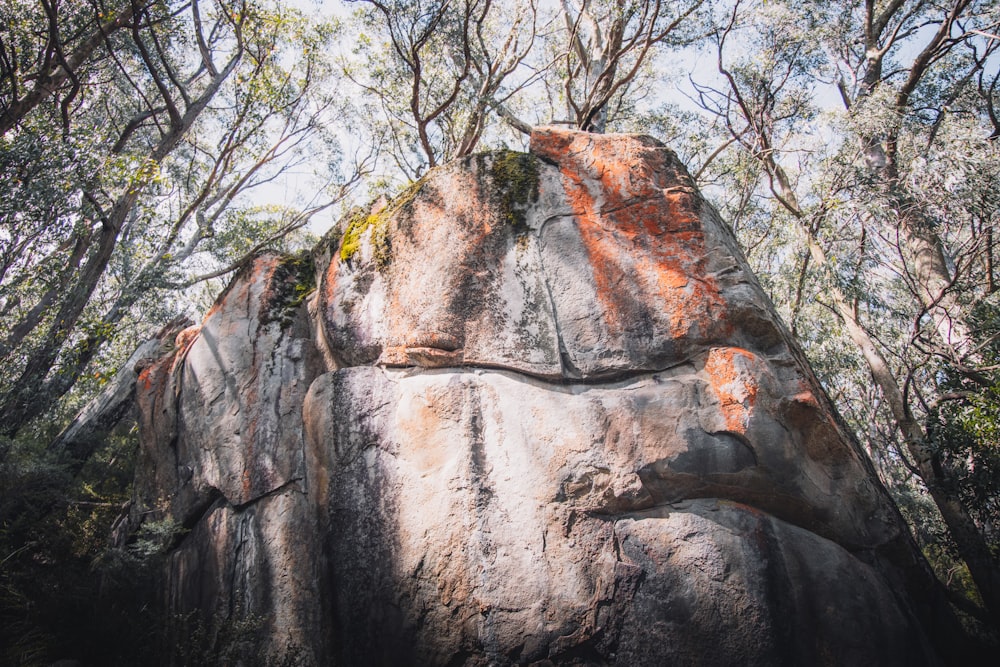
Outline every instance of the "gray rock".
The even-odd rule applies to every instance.
[[[314,513],[305,498],[307,472],[301,406],[312,379],[324,368],[312,341],[301,281],[312,279],[312,264],[268,253],[244,268],[220,297],[199,329],[183,331],[171,353],[143,369],[138,378],[141,447],[136,500],[131,511],[133,526],[149,520],[168,520],[181,531],[181,541],[168,560],[167,597],[170,616],[183,617],[196,612],[214,635],[224,623],[250,632],[274,653],[296,648],[308,656],[317,610],[310,599],[315,588],[317,551],[309,546],[316,533]]]
[[[700,196],[674,154],[647,137],[588,134],[544,128],[533,134],[531,155],[501,153],[470,158],[435,170],[401,197],[350,217],[317,248],[319,283],[308,305],[299,298],[310,267],[275,255],[262,256],[238,275],[193,338],[143,371],[138,381],[144,458],[133,519],[168,516],[188,529],[167,560],[171,611],[200,611],[225,643],[224,624],[254,619],[254,641],[232,649],[247,663],[295,658],[307,664],[460,665],[752,665],[935,664],[949,618],[935,615],[932,577],[870,464],[852,440],[747,266],[730,231]]]

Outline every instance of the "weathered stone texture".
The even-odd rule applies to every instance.
[[[822,663],[824,655],[871,660],[878,651],[876,664],[905,664],[922,650],[918,634],[878,574],[821,533],[851,546],[872,549],[893,536],[887,515],[879,516],[872,489],[857,475],[836,479],[813,463],[809,472],[794,469],[794,441],[755,456],[743,439],[705,432],[699,424],[719,418],[720,405],[711,398],[699,407],[697,392],[707,384],[693,373],[650,375],[609,385],[556,387],[507,372],[402,371],[359,366],[326,375],[314,382],[306,407],[310,444],[327,473],[323,525],[328,525],[329,579],[335,617],[345,630],[334,649],[346,665],[380,654],[385,664],[449,664],[467,654],[501,662],[584,657],[595,664],[782,664]],[[775,517],[813,528],[813,533]],[[891,655],[884,646],[906,649]]]
[[[144,455],[139,507],[159,510],[190,528],[170,559],[171,605],[174,610],[199,609],[217,623],[254,614],[264,619],[253,657],[277,660],[291,650],[310,664],[458,665],[531,664],[620,665],[936,664],[913,600],[925,572],[897,512],[858,448],[843,431],[828,401],[748,269],[730,232],[698,192],[674,154],[647,137],[588,134],[542,128],[532,136],[530,155],[502,153],[469,158],[433,171],[401,197],[350,217],[317,251],[319,284],[308,309],[294,296],[307,268],[275,255],[263,255],[237,277],[192,339],[144,370],[139,379]]]
[[[312,380],[323,368],[311,339],[306,309],[295,289],[306,270],[295,259],[265,253],[238,274],[199,327],[181,332],[171,353],[144,368],[138,378],[142,454],[137,480],[136,521],[170,519],[185,533],[168,560],[167,599],[171,615],[182,616],[196,611],[209,628],[216,622],[260,621],[272,647],[279,652],[291,645],[303,647],[307,656],[318,611],[312,602],[319,552],[311,546],[316,533],[315,512],[305,499],[306,473],[301,407]]]

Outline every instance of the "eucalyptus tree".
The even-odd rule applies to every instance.
[[[88,69],[93,63],[95,54],[115,33],[126,30],[138,12],[144,11],[153,1],[119,2],[100,0],[83,0],[64,2],[57,0],[13,0],[0,9],[0,16],[7,30],[0,38],[0,135],[7,133],[41,103],[55,96],[64,127],[69,126],[71,109],[83,86],[88,84]]]
[[[659,49],[680,49],[693,43],[707,27],[702,10],[709,4],[703,0],[687,0],[683,2],[664,2],[660,0],[560,0],[565,30],[555,35],[556,43],[552,46],[558,55],[557,66],[558,76],[550,78],[550,85],[562,87],[559,96],[565,103],[567,121],[579,129],[594,132],[604,132],[615,102],[630,98],[643,67]]]
[[[658,0],[563,0],[559,3],[534,0],[500,3],[489,0],[358,0],[353,19],[359,37],[351,52],[343,55],[344,69],[359,88],[358,103],[361,130],[374,134],[371,144],[382,146],[405,176],[412,179],[445,160],[467,155],[481,146],[521,141],[534,125],[556,123],[600,133],[614,127],[622,108],[633,104],[638,83],[651,84],[651,67],[656,55],[690,45],[706,34],[711,2],[704,0],[669,3]]]
[[[986,233],[1000,210],[1000,170],[991,136],[1000,41],[994,33],[1000,14],[996,3],[955,0],[945,3],[896,0],[879,3],[733,3],[715,36],[716,80],[696,86],[697,101],[714,116],[727,144],[756,166],[736,174],[744,191],[772,202],[756,209],[758,224],[736,223],[761,229],[785,219],[798,233],[798,242],[785,236],[782,257],[795,260],[795,273],[785,278],[794,296],[788,307],[795,327],[809,327],[802,314],[824,317],[809,301],[819,302],[832,313],[877,386],[893,461],[917,476],[933,500],[987,610],[1000,617],[1000,569],[990,550],[996,527],[979,511],[966,486],[969,467],[996,471],[996,440],[982,439],[978,452],[967,449],[965,461],[956,460],[939,422],[943,404],[982,401],[995,406],[997,379],[989,350],[996,328],[975,314],[993,306],[989,276],[994,250]],[[703,173],[721,173],[735,162],[724,158]],[[996,478],[987,494],[997,496]]]
[[[373,144],[384,143],[398,170],[411,179],[417,178],[426,170],[446,160],[472,153],[490,127],[496,125],[498,112],[512,118],[505,106],[511,97],[531,81],[532,75],[521,71],[522,64],[535,45],[538,22],[536,0],[500,3],[489,0],[360,0],[352,21],[360,35],[351,52],[343,54],[342,67],[358,88],[358,113],[363,131],[376,135]]]
[[[50,4],[57,29],[38,30],[29,17],[8,24],[3,41],[8,52],[23,53],[32,44],[41,53],[73,50],[80,58],[55,57],[76,66],[24,65],[4,72],[4,111],[18,110],[0,144],[3,231],[0,235],[0,306],[3,335],[0,345],[0,429],[11,436],[33,418],[46,413],[77,381],[127,320],[142,320],[136,304],[163,300],[165,291],[230,269],[265,244],[277,242],[342,197],[352,177],[340,178],[337,147],[326,127],[337,103],[332,70],[324,60],[332,30],[315,26],[279,1],[257,0],[134,1],[112,6],[82,3],[94,15],[78,25],[81,3]],[[312,201],[253,208],[245,196],[290,168],[302,169],[307,156],[320,170]],[[32,106],[21,104],[38,72],[47,72],[51,93]],[[103,37],[98,45],[79,42],[96,29]],[[192,260],[200,260],[202,276],[194,276]],[[68,72],[60,84],[51,72]],[[20,2],[12,11],[32,8]],[[108,19],[118,28],[105,30]]]

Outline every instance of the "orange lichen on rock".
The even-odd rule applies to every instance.
[[[142,368],[138,373],[137,384],[141,394],[155,400],[154,394],[154,385],[156,388],[155,393],[159,394],[166,385],[171,372],[170,368],[174,358],[173,354],[155,360]]]
[[[756,401],[759,388],[758,376],[764,370],[754,355],[746,350],[728,347],[726,348],[713,348],[709,353],[703,368],[711,387],[718,397],[727,430],[736,433],[745,433]]]
[[[322,275],[320,291],[321,291],[321,303],[328,304],[333,302],[337,289],[337,278],[340,271],[340,262],[335,260],[329,263]]]
[[[183,361],[189,348],[196,339],[201,330],[202,325],[192,325],[179,332],[175,338],[174,343],[174,353],[173,362],[170,373],[175,372],[177,368]]]
[[[791,397],[791,401],[817,410],[822,409],[814,393],[810,389],[806,389]]]
[[[206,313],[202,321],[206,322],[219,312],[225,310],[231,299],[235,298],[238,303],[247,303],[250,287],[254,284],[268,284],[277,266],[279,259],[278,255],[268,254],[255,257],[251,263],[241,268],[231,282]]]
[[[633,136],[627,142],[615,135],[591,135],[544,128],[532,134],[532,152],[559,165],[567,198],[576,218],[581,239],[588,254],[603,315],[612,335],[622,335],[646,311],[667,328],[674,339],[701,338],[727,320],[720,315],[725,305],[713,278],[706,273],[704,238],[699,213],[701,203],[690,178],[665,147]]]

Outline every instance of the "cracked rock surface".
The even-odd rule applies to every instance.
[[[755,665],[936,664],[927,574],[902,520],[754,279],[729,230],[700,195],[674,154],[648,137],[588,134],[542,127],[532,135],[530,154],[483,154],[435,170],[401,197],[344,221],[316,249],[316,290],[303,301],[313,268],[276,254],[263,254],[238,275],[199,328],[183,331],[171,352],[143,369],[138,382],[143,455],[134,514],[171,518],[186,528],[167,561],[167,600],[174,613],[201,612],[213,628],[251,617],[258,625],[242,659],[249,664],[293,657],[308,665]]]

